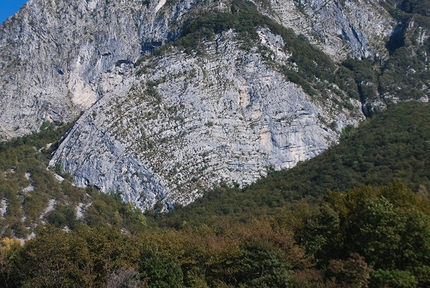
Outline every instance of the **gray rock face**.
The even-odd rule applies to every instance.
[[[175,203],[188,204],[201,194],[205,189],[221,182],[237,183],[241,186],[251,183],[265,175],[270,167],[276,169],[289,168],[322,152],[335,142],[341,129],[348,124],[355,125],[364,118],[360,113],[355,116],[332,103],[320,103],[310,98],[299,86],[285,80],[284,76],[274,70],[262,61],[260,54],[241,50],[233,32],[229,31],[218,37],[215,41],[206,43],[206,55],[194,57],[173,49],[160,59],[149,58],[141,64],[146,74],[130,78],[97,103],[83,115],[53,157],[51,164],[60,163],[65,171],[74,174],[76,186],[94,185],[105,192],[117,190],[123,192],[124,199],[138,204],[143,209],[151,208],[157,201],[161,201],[169,208]],[[283,46],[281,38],[263,29],[259,31],[260,43],[277,53],[278,61],[288,58],[288,52],[280,52],[279,46]],[[351,101],[358,111],[361,103]],[[337,127],[327,127],[332,122],[337,123]]]
[[[18,14],[4,23],[0,28],[0,140],[4,140],[36,131],[44,121],[68,122],[92,105],[124,79],[121,70],[133,63],[143,54],[147,54],[176,36],[181,22],[192,8],[198,6],[206,7],[217,6],[221,9],[225,6],[220,3],[198,3],[193,0],[187,0],[167,5],[165,0],[141,1],[136,0],[118,1],[80,0],[74,1],[30,0]],[[338,59],[344,59],[348,55],[363,57],[385,52],[381,40],[390,33],[393,24],[388,14],[374,1],[324,1],[316,0],[302,1],[285,0],[272,2],[275,19],[284,25],[308,36],[310,40],[317,44],[327,53]]]
[[[130,66],[143,54],[151,52],[154,48],[163,45],[169,38],[173,32],[169,30],[168,23],[184,14],[192,2],[187,1],[177,4],[175,15],[160,9],[159,1],[148,2],[135,0],[119,1],[79,0],[73,1],[30,0],[19,12],[0,27],[0,139],[8,139],[38,130],[44,120],[66,122],[72,120],[82,111],[90,107],[107,92],[124,79],[123,70]]]
[[[396,24],[388,12],[383,9],[377,0],[364,1],[352,0],[339,1],[335,0],[272,0],[271,3],[276,16],[284,26],[293,28],[296,33],[307,35],[311,42],[319,46],[326,53],[337,60],[343,60],[348,56],[363,58],[377,56],[384,59],[388,54],[385,45],[386,37],[390,36]]]

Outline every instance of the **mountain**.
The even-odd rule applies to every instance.
[[[40,130],[51,122],[57,125],[78,119],[51,158],[50,167],[58,172],[72,175],[74,184],[80,187],[95,187],[103,192],[121,192],[123,200],[133,202],[145,211],[159,203],[167,209],[193,202],[208,187],[222,183],[243,187],[266,175],[268,171],[290,168],[319,154],[337,143],[343,129],[353,126],[396,102],[414,99],[428,101],[428,33],[427,2],[409,1],[295,1],[251,2],[240,0],[214,2],[206,1],[59,1],[33,0],[0,27],[0,138],[6,140]]]
[[[212,225],[239,220],[245,222],[268,217],[276,217],[286,211],[298,209],[304,202],[314,206],[320,203],[327,195],[328,191],[344,192],[367,184],[377,187],[388,185],[394,181],[400,181],[420,196],[429,198],[430,184],[430,163],[429,159],[430,139],[430,108],[428,103],[410,102],[397,105],[362,123],[358,129],[349,129],[344,132],[339,144],[309,160],[298,164],[292,169],[276,171],[243,189],[223,186],[208,190],[203,197],[191,204],[161,215],[153,214],[147,218],[162,227],[183,227],[183,222],[190,226],[205,224]]]
[[[122,203],[119,194],[107,195],[90,188],[82,189],[71,185],[71,178],[63,179],[46,170],[49,155],[57,146],[56,140],[68,127],[45,127],[42,132],[0,144],[0,195],[1,199],[0,282],[2,287],[44,287],[48,286],[111,287],[336,287],[344,286],[371,287],[425,287],[429,284],[430,230],[429,168],[430,112],[428,103],[410,102],[397,105],[362,123],[359,128],[346,130],[338,145],[291,169],[275,172],[243,189],[233,188],[222,185],[186,207],[179,207],[168,213],[157,213],[163,205],[157,205],[156,210],[144,213],[129,203]]]

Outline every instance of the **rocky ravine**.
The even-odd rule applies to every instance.
[[[195,199],[204,189],[222,181],[244,185],[266,174],[267,170],[293,167],[296,163],[315,156],[337,141],[341,129],[348,124],[355,125],[364,118],[358,100],[348,100],[352,110],[341,108],[339,95],[328,89],[325,97],[307,95],[301,87],[290,82],[257,51],[261,45],[272,51],[276,63],[284,66],[291,54],[282,38],[261,27],[258,41],[244,51],[234,31],[224,32],[205,42],[207,53],[203,55],[190,55],[177,48],[168,50],[163,57],[147,57],[139,66],[135,63],[142,55],[150,55],[157,48],[180,37],[181,26],[204,10],[213,9],[229,11],[230,1],[209,2],[188,0],[182,1],[148,1],[126,0],[119,1],[79,0],[75,1],[30,0],[22,10],[0,27],[0,139],[5,140],[38,130],[43,121],[68,122],[84,112],[52,159],[51,164],[74,176],[76,186],[94,185],[105,192],[120,190],[126,201],[132,201],[145,210],[161,200],[167,209],[175,203],[187,204]],[[306,36],[338,61],[347,56],[362,57],[386,53],[381,39],[391,32],[394,22],[375,1],[285,1],[272,2],[272,8],[259,6],[262,13]]]

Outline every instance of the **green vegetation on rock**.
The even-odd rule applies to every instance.
[[[0,143],[0,199],[3,213],[0,220],[0,232],[3,237],[15,237],[25,239],[39,226],[45,221],[59,228],[67,227],[72,230],[76,225],[84,224],[91,227],[103,224],[118,225],[122,227],[127,227],[130,232],[141,230],[140,226],[145,225],[145,219],[141,211],[130,204],[123,204],[120,197],[111,197],[92,188],[81,189],[73,186],[69,175],[61,175],[66,179],[58,180],[51,171],[47,170],[48,161],[52,151],[58,147],[60,139],[70,127],[70,125],[64,125],[57,127],[51,125],[40,132],[8,142]],[[56,167],[56,172],[61,174],[61,167]],[[76,215],[79,208],[83,215]]]

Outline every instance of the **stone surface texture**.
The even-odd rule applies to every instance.
[[[123,81],[127,70],[142,54],[149,53],[166,42],[174,33],[169,27],[168,22],[181,17],[192,3],[187,0],[178,4],[175,11],[159,11],[158,1],[149,2],[134,0],[107,1],[93,0],[60,1],[49,0],[30,0],[18,13],[0,26],[0,139],[8,139],[37,131],[44,121],[68,122],[76,118],[80,112],[89,108],[106,93]]]
[[[275,16],[284,26],[292,28],[298,34],[303,34],[307,36],[311,42],[317,45],[326,53],[338,61],[344,60],[348,56],[353,57],[364,58],[373,57],[384,58],[388,56],[388,52],[385,47],[386,40],[392,33],[396,23],[385,9],[383,9],[378,0],[342,0],[272,0],[271,3]]]
[[[285,80],[284,76],[262,61],[260,53],[241,50],[232,30],[219,35],[215,41],[205,43],[207,53],[203,56],[191,56],[173,48],[159,59],[149,58],[141,64],[147,73],[140,76],[132,76],[85,112],[59,148],[51,161],[52,166],[60,164],[63,170],[72,174],[78,186],[94,185],[104,192],[122,191],[124,200],[136,203],[143,209],[150,209],[160,200],[168,210],[176,203],[184,205],[190,203],[208,187],[213,187],[221,182],[243,186],[249,184],[266,175],[268,170],[288,168],[319,154],[337,141],[341,129],[348,125],[356,125],[364,117],[359,113],[354,114],[333,103],[334,94],[324,102],[315,101],[297,85]],[[288,52],[280,53],[276,47],[282,40],[264,29],[259,31],[262,44],[278,52],[279,61],[288,56]],[[356,110],[360,109],[360,102],[351,100]]]

